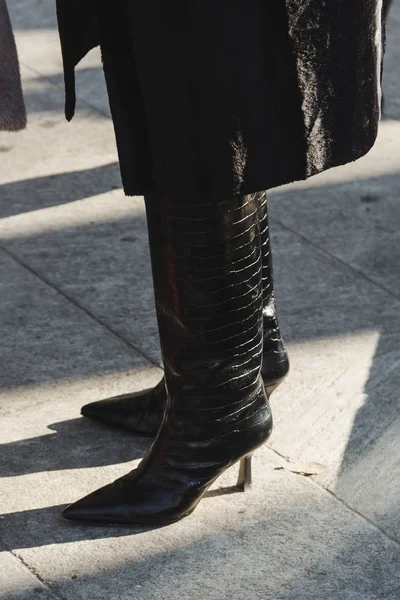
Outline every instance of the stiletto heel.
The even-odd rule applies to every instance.
[[[279,383],[277,383],[269,386],[265,386],[265,391],[268,398],[270,398],[272,394],[277,388],[279,385]]]
[[[286,376],[283,377],[273,382],[266,383],[264,387],[265,387],[265,392],[268,398],[270,398],[273,392],[283,383],[286,378]]]
[[[252,487],[252,455],[250,454],[240,460],[238,481],[237,482],[237,486],[240,490],[244,492],[248,490]]]

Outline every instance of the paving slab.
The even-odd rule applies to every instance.
[[[113,445],[114,432],[105,428],[102,445],[97,438],[103,427],[93,428],[87,420],[80,418],[80,407],[85,403],[126,392],[153,386],[160,380],[161,372],[122,340],[10,257],[0,251],[0,277],[2,293],[0,308],[0,323],[2,334],[2,343],[0,347],[0,475],[3,479],[0,494],[2,511],[11,506],[15,498],[21,498],[20,476],[30,472],[35,474],[81,467],[114,464],[106,449]],[[28,486],[22,495],[34,498],[36,483],[32,488]],[[17,485],[18,493],[7,493],[7,486]],[[87,443],[96,445],[97,450],[87,451]],[[122,456],[127,460],[126,449]]]
[[[50,288],[33,274],[7,256],[0,252],[0,275],[2,294],[0,309],[0,319],[2,335],[2,343],[0,347],[0,394],[3,389],[6,394],[18,386],[34,385],[45,382],[49,383],[60,382],[65,379],[76,380],[94,375],[113,373],[117,371],[144,370],[149,363],[123,341],[105,329],[92,318],[64,298],[55,290]]]
[[[31,600],[35,599],[46,600],[55,600],[57,597],[15,557],[8,552],[0,552],[0,573],[2,574],[0,580],[0,600]]]
[[[315,478],[345,501],[383,527],[387,533],[400,539],[399,482],[400,473],[397,453],[393,450],[398,445],[399,409],[398,403],[400,344],[399,301],[384,290],[331,258],[303,240],[299,240],[292,232],[282,231],[272,225],[277,232],[275,248],[278,305],[284,334],[289,343],[292,368],[290,378],[272,398],[275,427],[271,442],[273,449],[293,460],[319,462],[327,466],[327,471]]]
[[[81,111],[73,124],[65,123],[62,116],[64,98],[62,89],[50,84],[29,67],[23,67],[23,77],[29,115],[29,128],[16,136],[4,134],[0,137],[4,158],[4,169],[0,174],[1,213],[4,239],[28,237],[35,246],[37,262],[43,267],[43,256],[54,254],[54,263],[40,270],[44,278],[52,272],[53,284],[59,284],[66,273],[57,263],[60,254],[64,256],[64,265],[72,276],[62,285],[82,304],[87,304],[85,294],[93,301],[96,297],[98,317],[109,324],[109,302],[114,305],[113,326],[120,331],[128,326],[131,330],[131,339],[146,339],[150,341],[149,356],[160,363],[157,329],[154,318],[153,295],[149,264],[143,203],[138,199],[126,199],[122,194],[112,122],[93,110]],[[119,313],[116,299],[121,295],[128,297],[128,305],[120,305]],[[16,21],[26,13],[23,5],[17,3]],[[45,233],[50,234],[45,243],[33,241],[32,233],[37,239]],[[115,255],[124,260],[125,269],[121,271],[121,264],[116,264]],[[86,279],[85,292],[81,285],[79,272]],[[132,219],[124,225],[120,221],[128,215]],[[60,238],[60,232],[63,228],[67,232]],[[47,30],[40,35],[47,39]],[[38,35],[42,30],[33,28]],[[103,220],[108,224],[101,228]],[[125,274],[131,272],[129,279]]]
[[[129,336],[136,345],[147,339],[148,355],[152,360],[160,362],[157,328],[155,323],[153,292],[149,263],[146,226],[143,201],[138,198],[125,198],[121,189],[119,170],[116,161],[115,141],[111,121],[98,117],[96,112],[80,116],[74,125],[74,133],[70,136],[71,126],[55,115],[61,112],[62,94],[55,88],[44,94],[43,81],[34,77],[30,84],[42,91],[37,96],[29,98],[27,103],[31,118],[28,130],[16,136],[0,135],[0,143],[5,149],[4,169],[0,174],[0,182],[2,239],[13,253],[23,257],[18,248],[24,241],[33,249],[30,266],[74,298],[80,305],[91,306],[99,318],[120,333],[128,329]],[[25,70],[24,74],[30,78],[32,72]],[[124,298],[124,302],[118,302],[117,298]]]
[[[98,219],[95,201],[89,208],[86,215],[79,214],[74,218],[74,214],[79,212],[79,201],[98,198],[103,204],[101,212],[108,206],[109,216],[117,209],[117,216],[128,214],[129,199],[121,203],[123,197],[112,122],[100,116],[93,110],[78,116],[72,125],[62,119],[63,93],[53,86],[48,87],[31,69],[23,67],[22,73],[26,89],[35,89],[38,93],[27,98],[27,106],[29,113],[29,125],[27,129],[15,134],[0,132],[0,150],[2,158],[2,168],[0,172],[0,216],[6,228],[21,236],[29,234],[29,221],[34,233],[36,217],[44,209],[65,205],[72,205],[68,218],[66,213],[60,213],[60,217],[54,228]],[[7,221],[7,217],[15,217],[30,212],[24,230],[20,230],[17,219]],[[51,216],[43,226],[51,231]],[[118,197],[118,207],[114,204]],[[105,194],[109,194],[105,203]],[[67,219],[64,224],[61,219]]]
[[[127,440],[100,426],[96,429],[79,416],[79,408],[83,403],[135,389],[154,385],[160,376],[158,369],[151,369],[146,361],[123,342],[3,252],[0,252],[0,277],[2,293],[0,308],[2,343],[0,347],[0,510],[2,514],[21,507],[21,502],[31,508],[36,508],[38,491],[45,497],[57,496],[51,489],[58,490],[63,502],[68,495],[66,486],[52,482],[50,474],[91,466],[95,469],[115,462],[124,463],[143,455],[149,443],[143,442],[140,450],[127,448]],[[49,599],[55,597],[40,581],[14,558],[5,552],[4,537],[0,534],[3,551],[0,555],[0,597],[6,600],[26,600],[38,597]],[[0,517],[0,526],[4,526],[4,519]]]
[[[400,187],[400,126],[396,125],[397,137],[396,147],[393,152],[397,162],[398,174],[384,174],[372,178],[367,177],[356,182],[341,183],[313,186],[308,189],[304,186],[273,194],[272,199],[273,206],[271,213],[277,222],[290,230],[303,236],[311,243],[324,250],[366,277],[400,297],[400,280],[398,276],[399,252],[400,242],[398,228],[400,220],[400,209],[398,199],[398,191]],[[371,154],[381,157],[387,154],[382,138]],[[370,161],[374,156],[367,156]]]
[[[0,237],[4,246],[57,287],[121,335],[155,362],[160,363],[158,333],[155,315],[153,291],[143,201],[136,199],[114,198],[109,194],[102,198],[97,197],[35,212],[33,219],[30,212],[0,221]]]
[[[53,506],[52,485],[40,508],[23,510],[28,503],[21,498],[21,511],[5,514],[2,520],[6,544],[32,569],[37,572],[53,592],[66,600],[78,600],[90,598],[127,600],[133,597],[142,600],[174,598],[222,600],[229,596],[256,599],[291,600],[333,598],[344,600],[373,600],[389,598],[400,586],[399,571],[400,547],[340,503],[303,477],[270,468],[269,452],[264,449],[256,456],[254,489],[249,494],[235,493],[212,495],[203,500],[194,514],[180,523],[156,530],[134,530],[127,528],[88,527],[61,521],[59,506]],[[80,479],[85,478],[88,491],[94,482],[89,469],[79,470]],[[84,485],[76,487],[77,473],[73,471],[66,475],[77,493]],[[218,486],[229,486],[234,482],[233,474],[227,473]]]

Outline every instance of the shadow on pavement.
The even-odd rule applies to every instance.
[[[68,203],[101,194],[121,188],[121,183],[118,163],[112,163],[104,166],[41,177],[0,185],[0,219],[12,216]]]
[[[272,598],[276,600],[317,600],[328,598],[367,600],[395,600],[400,578],[393,567],[400,554],[395,544],[385,544],[384,558],[381,554],[384,538],[356,519],[350,521],[341,515],[345,530],[332,527],[332,515],[317,511],[310,521],[308,505],[300,506],[286,497],[284,502],[263,513],[254,511],[238,520],[227,517],[227,527],[221,530],[214,522],[214,529],[203,520],[200,528],[191,523],[192,516],[186,521],[190,539],[179,524],[159,529],[157,539],[152,541],[146,529],[114,527],[89,527],[75,523],[62,522],[61,506],[6,515],[3,522],[18,557],[20,549],[47,545],[66,544],[64,553],[56,558],[65,562],[56,569],[64,574],[56,579],[48,572],[47,580],[53,593],[62,595],[67,591],[75,597],[127,598],[126,591],[138,598],[156,598],[162,589],[164,597],[199,598],[241,597],[243,590],[257,598]],[[85,539],[87,546],[84,572],[68,545]],[[109,540],[109,546],[100,545],[98,552],[89,542],[96,540]]]
[[[142,457],[147,450],[151,440],[136,435],[133,442],[131,434],[120,431],[116,434],[115,430],[84,418],[77,418],[50,425],[48,429],[53,432],[42,436],[4,444],[0,444],[0,478],[19,476],[29,473],[47,472],[68,469],[80,469],[103,466],[133,461]]]
[[[346,278],[323,266],[316,279],[314,269],[302,247],[290,247],[284,233],[278,231],[274,236],[278,250],[276,270],[279,290],[279,305],[291,323],[286,339],[291,342],[311,341],[332,336],[355,334],[373,328],[380,329],[379,345],[365,390],[367,398],[357,413],[343,459],[343,468],[350,466],[356,477],[359,460],[368,453],[382,440],[386,430],[397,417],[399,405],[396,391],[400,382],[399,368],[400,330],[396,317],[400,312],[400,302],[390,298],[391,308],[388,313],[383,305],[380,312],[373,295],[374,286],[363,280],[369,295],[362,299],[359,311],[354,311],[354,302],[360,302],[357,274],[347,273]],[[146,327],[155,332],[155,316],[150,289],[151,285],[144,216],[140,215],[131,218],[62,229],[48,233],[6,241],[6,245],[45,274],[52,268],[51,278],[77,295],[82,305],[104,318],[108,315],[110,327],[135,342],[135,331],[129,328],[133,314],[141,329]],[[36,472],[109,465],[128,461],[141,456],[148,445],[126,444],[130,434],[114,433],[80,418],[53,425],[56,434],[6,444],[0,447],[2,471],[6,477]],[[80,197],[74,174],[52,176],[50,184],[64,189],[64,201]],[[115,165],[109,165],[99,170],[100,182],[92,190],[111,189],[116,179]],[[42,361],[40,354],[33,355],[29,346],[29,321],[24,347],[16,347],[15,361]],[[32,524],[45,513],[50,520],[56,513],[52,510],[19,512],[20,531],[24,518]],[[81,172],[79,186],[87,197],[93,181],[93,171]],[[52,340],[54,355],[63,355],[66,337]],[[398,505],[393,505],[387,522],[398,520]],[[18,385],[18,368],[7,386]],[[47,381],[52,379],[52,367],[50,362],[44,376]],[[81,535],[90,537],[89,529],[81,529]],[[102,372],[103,364],[95,363],[98,374]],[[146,335],[141,341],[145,348],[149,341]],[[39,180],[39,186],[48,185],[44,178]],[[382,360],[387,363],[382,377]],[[52,322],[45,324],[51,334]],[[37,201],[42,203],[41,194],[36,194]],[[13,364],[12,348],[8,360]],[[30,385],[36,384],[30,374]],[[304,289],[304,280],[308,281],[308,288]],[[49,198],[48,205],[57,205]],[[53,379],[60,378],[57,370]],[[130,269],[134,259],[136,268]],[[86,334],[78,331],[78,338]],[[342,475],[338,473],[338,487]],[[34,179],[28,185],[34,187]],[[381,244],[378,236],[375,244]],[[7,543],[14,545],[12,538]]]

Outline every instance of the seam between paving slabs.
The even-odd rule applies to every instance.
[[[14,551],[10,550],[8,551],[14,559],[19,563],[28,571],[30,575],[37,579],[44,588],[55,598],[59,600],[68,600],[64,596],[58,595],[60,594],[54,592],[49,584],[43,579],[35,568],[30,566],[21,556]]]
[[[278,219],[274,218],[271,218],[271,222],[275,222],[284,229],[290,232],[312,247],[320,251],[333,260],[362,278],[375,287],[385,292],[397,301],[400,301],[400,297],[394,292],[383,285],[375,281],[366,275],[365,274],[331,253],[302,234],[288,226]],[[400,546],[400,540],[390,535],[382,528],[367,517],[349,505],[343,500],[337,496],[331,491],[311,479],[312,482],[318,487],[326,492],[351,511],[356,514],[374,527],[384,535],[388,539]],[[273,451],[279,454],[275,449],[271,447]]]
[[[395,545],[400,548],[400,543],[397,539],[392,537],[389,535],[371,520],[351,507],[345,502],[336,496],[330,491],[324,488],[312,479],[307,476],[308,483],[314,486],[350,511],[355,518],[358,518],[378,532]],[[37,569],[24,560],[18,553],[12,550],[9,550],[10,554],[24,566],[54,597],[60,600],[68,600],[64,596],[54,592],[50,584],[46,580],[42,578]],[[276,451],[270,447],[268,448],[277,455],[282,456]],[[389,592],[392,593],[398,589],[397,587]]]
[[[102,320],[95,315],[86,307],[64,291],[55,285],[46,277],[37,271],[16,254],[1,244],[0,248],[4,253],[48,286],[55,290],[67,300],[82,311],[93,320],[122,341],[131,349],[135,351],[146,360],[155,366],[160,367],[159,363],[153,359]],[[270,221],[274,221],[282,227],[298,237],[311,246],[322,252],[330,258],[364,279],[376,287],[384,291],[400,302],[400,297],[389,289],[370,278],[366,275],[332,254],[328,251],[313,242],[303,235],[295,231],[278,220],[274,218]]]
[[[400,301],[400,296],[385,286],[371,278],[364,273],[327,250],[311,240],[303,234],[293,229],[278,219],[271,217],[271,222],[275,222],[284,229],[290,232],[309,245],[328,256],[333,260],[355,273],[374,286],[384,291],[397,300]]]
[[[387,538],[389,540],[393,542],[400,548],[400,540],[395,537],[388,534],[386,530],[383,529],[377,524],[369,518],[364,515],[356,509],[352,507],[348,504],[344,500],[337,496],[330,490],[325,488],[318,483],[311,479],[314,485],[325,491],[327,494],[331,496],[335,499],[341,504],[350,510],[354,514],[358,516],[365,521],[371,525]]]
[[[388,288],[378,283],[354,267],[343,260],[332,254],[321,246],[312,241],[304,235],[293,229],[275,217],[271,217],[271,221],[275,222],[285,229],[298,237],[313,247],[319,250],[339,263],[356,273],[370,283],[383,290],[399,301],[400,297]],[[21,64],[28,69],[50,82],[55,88],[60,89],[63,87],[61,84],[55,83],[51,76],[47,76],[23,62]],[[85,99],[77,95],[79,99],[96,112],[109,119],[110,119],[109,115],[102,111],[97,107],[93,105]]]
[[[133,344],[123,336],[95,315],[88,309],[55,285],[48,279],[29,265],[13,252],[1,245],[0,248],[6,255],[20,266],[28,271],[50,288],[54,290],[77,308],[85,313],[90,319],[94,321],[120,340],[131,350],[133,350],[148,362],[155,366],[160,367],[160,365],[139,348]]]
[[[308,481],[308,483],[316,487],[327,495],[350,511],[353,514],[362,520],[367,523],[384,536],[385,538],[394,543],[400,548],[400,540],[395,537],[391,536],[383,529],[377,524],[369,518],[364,515],[357,510],[352,507],[348,504],[342,499],[337,496],[330,490],[324,487],[313,479],[312,477],[304,475],[299,473],[293,475],[303,477]],[[290,461],[290,458],[279,453],[275,448],[268,444],[267,443],[267,448],[275,454],[286,461]]]

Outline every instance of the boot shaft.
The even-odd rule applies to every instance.
[[[157,436],[149,452],[136,470],[79,502],[64,513],[69,518],[97,519],[120,523],[153,524],[176,521],[192,512],[217,476],[241,459],[247,467],[238,479],[241,486],[249,481],[249,456],[269,437],[272,427],[272,418],[261,375],[263,336],[263,306],[261,240],[257,195],[233,198],[227,203],[216,201],[212,204],[200,199],[192,204],[184,203],[183,199],[159,196],[147,197],[146,202],[156,304],[168,399],[163,421]],[[197,267],[202,261],[206,261],[207,269]]]
[[[262,388],[261,367],[263,328],[262,262],[258,196],[254,194],[210,203],[210,199],[174,198],[159,195],[146,198],[146,204],[157,313],[167,389],[175,408],[190,408],[196,411],[196,420],[210,408],[214,413],[214,420],[224,418],[224,412],[232,416],[229,406],[236,405],[238,422],[249,414],[245,404],[250,406]]]

